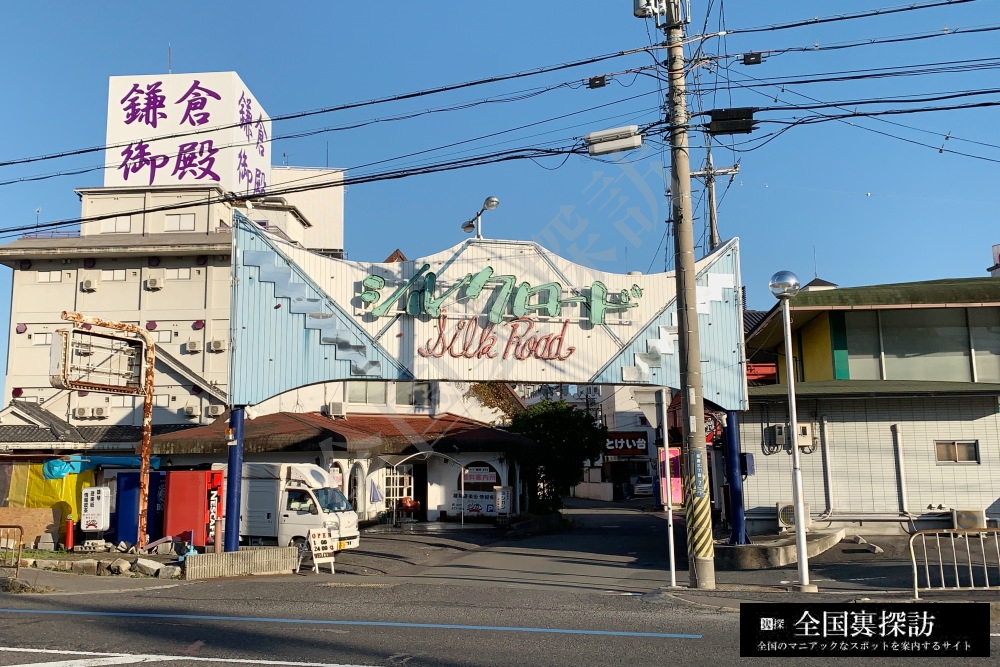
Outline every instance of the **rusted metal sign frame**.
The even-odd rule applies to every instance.
[[[140,457],[140,473],[137,548],[145,547],[147,540],[147,514],[151,445],[152,413],[153,405],[155,348],[152,336],[145,330],[136,325],[87,316],[74,312],[62,311],[61,318],[78,326],[85,324],[135,334],[144,341],[144,376],[143,391],[144,397],[141,438],[137,453]],[[95,391],[105,391],[105,389],[95,389]]]
[[[23,545],[23,527],[19,525],[0,525],[0,569],[14,569],[14,579],[18,579]],[[13,565],[7,567],[8,557],[8,553],[12,554]],[[11,537],[12,531],[16,531],[16,538]],[[13,540],[13,546],[10,544]]]
[[[74,371],[80,372],[72,363],[73,334],[76,333],[93,338],[126,343],[128,345],[137,347],[142,345],[142,340],[111,335],[75,327],[73,330],[59,329],[54,332],[59,336],[59,341],[53,340],[53,348],[50,359],[50,381],[53,386],[70,390],[94,391],[124,395],[138,395],[142,393],[141,381],[137,380],[134,384],[128,382],[119,386],[96,382],[70,379],[70,375]]]

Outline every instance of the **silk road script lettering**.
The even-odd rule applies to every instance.
[[[369,312],[376,318],[397,315],[392,307],[403,300],[405,312],[412,316],[440,317],[443,307],[450,301],[478,299],[484,291],[489,291],[493,296],[486,314],[490,324],[501,324],[509,308],[515,322],[533,314],[561,318],[563,306],[580,302],[587,310],[589,322],[594,325],[604,324],[607,311],[627,310],[638,306],[638,299],[642,297],[642,289],[634,284],[629,288],[612,293],[602,281],[593,281],[590,287],[571,291],[571,296],[564,296],[563,286],[556,281],[534,286],[527,282],[518,283],[515,275],[494,275],[493,267],[487,267],[474,274],[470,273],[443,291],[437,290],[437,274],[429,271],[430,265],[425,263],[408,281],[384,298],[381,291],[386,285],[385,277],[375,274],[368,275],[362,282],[362,290],[358,297],[366,304],[378,304]]]

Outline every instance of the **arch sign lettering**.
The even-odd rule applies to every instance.
[[[383,379],[679,386],[674,273],[628,275],[606,273],[562,259],[533,242],[473,238],[434,255],[404,262],[372,263],[332,259],[275,238],[238,213],[234,223],[234,279],[232,305],[231,404],[248,406],[297,387],[333,380]],[[705,397],[725,409],[744,410],[746,401],[738,241],[733,239],[697,263],[697,291]]]

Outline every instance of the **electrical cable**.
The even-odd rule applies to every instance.
[[[642,47],[563,63],[514,73],[489,77],[405,93],[376,98],[369,100],[274,116],[269,119],[272,123],[282,121],[336,112],[391,102],[406,100],[483,85],[490,84],[564,70],[649,51],[651,47]],[[0,161],[0,167],[22,164],[127,147],[128,143],[108,145],[93,146],[54,153]],[[189,132],[182,132],[157,137],[157,139],[165,139],[187,137],[205,133],[243,127],[242,122]]]
[[[928,2],[872,10],[851,14],[844,14],[826,17],[819,17],[782,24],[777,24],[748,28],[739,28],[727,31],[726,35],[737,34],[747,34],[782,30],[842,21],[876,17],[899,13],[974,2],[977,0],[935,0]]]

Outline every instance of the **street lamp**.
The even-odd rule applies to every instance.
[[[803,494],[799,449],[797,439],[798,430],[795,391],[795,375],[789,302],[800,290],[800,282],[797,276],[789,271],[779,271],[771,277],[769,287],[772,294],[781,302],[784,332],[787,383],[788,387],[788,407],[790,434],[792,450],[793,482],[793,497],[795,516],[795,529],[799,584],[792,587],[799,592],[817,592],[819,588],[809,583],[808,560],[805,526],[806,521]]]
[[[462,232],[469,233],[476,232],[476,238],[482,238],[481,225],[481,217],[482,213],[488,210],[490,211],[494,210],[498,207],[500,202],[498,198],[494,196],[489,196],[484,202],[482,207],[475,217],[463,223],[461,226]]]

